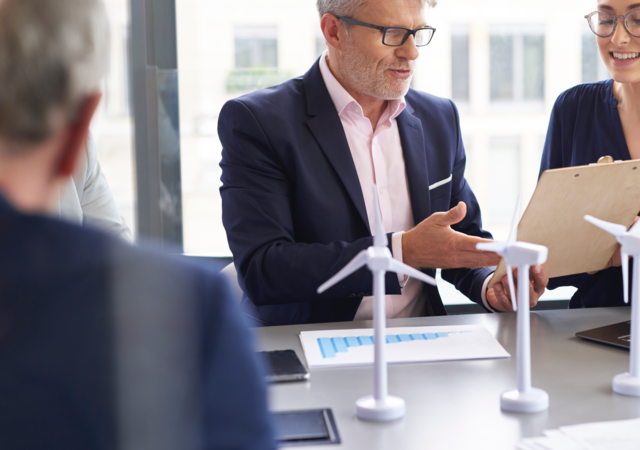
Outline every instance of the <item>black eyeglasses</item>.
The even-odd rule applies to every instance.
[[[372,28],[381,31],[383,34],[382,43],[387,46],[402,46],[410,36],[413,36],[417,47],[422,47],[428,45],[431,41],[436,29],[432,27],[425,27],[413,30],[401,27],[382,27],[348,18],[335,15],[336,18],[343,21],[348,24],[362,26]]]
[[[604,11],[595,11],[585,16],[593,33],[600,37],[608,37],[614,33],[619,19],[623,19],[623,25],[629,34],[635,37],[640,37],[640,10],[633,10],[624,15],[614,15]]]

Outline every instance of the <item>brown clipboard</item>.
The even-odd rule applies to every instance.
[[[548,170],[542,174],[532,197],[518,225],[517,240],[546,246],[549,251],[547,261],[543,266],[547,275],[551,278],[567,275],[601,270],[605,267],[618,245],[615,237],[584,220],[584,215],[589,214],[600,219],[629,227],[640,210],[640,160],[625,161]],[[503,257],[487,287],[491,287],[506,274],[506,265]]]

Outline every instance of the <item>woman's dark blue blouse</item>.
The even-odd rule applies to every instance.
[[[574,87],[562,93],[558,98],[552,111],[541,163],[540,174],[548,169],[585,165],[596,162],[601,156],[610,155],[615,160],[631,160],[617,108],[618,103],[613,93],[613,80],[609,79],[605,81],[580,85]],[[580,274],[555,278],[550,280],[548,288],[553,289],[560,286],[574,286],[578,289],[570,302],[569,308],[612,306],[624,305],[621,269],[616,266],[592,275]]]

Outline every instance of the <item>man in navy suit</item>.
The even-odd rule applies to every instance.
[[[366,267],[320,296],[315,289],[350,261],[358,252],[372,245],[373,185],[378,188],[382,218],[389,235],[390,249],[394,257],[433,276],[435,268],[443,268],[443,276],[468,297],[490,310],[511,310],[506,280],[487,291],[492,266],[500,260],[495,254],[476,251],[475,245],[492,237],[482,229],[479,205],[464,177],[465,154],[461,138],[457,109],[451,101],[409,89],[420,47],[428,44],[436,31],[424,19],[425,0],[318,0],[318,8],[328,49],[303,77],[229,101],[220,113],[219,134],[223,146],[222,181],[223,220],[244,296],[245,311],[264,325],[372,319],[371,276]],[[390,273],[386,278],[387,318],[446,314],[437,289]],[[540,266],[532,269],[530,288],[534,306],[548,281]]]
[[[84,147],[91,119],[100,101],[99,85],[106,71],[108,54],[108,25],[102,0],[1,0],[0,7],[0,238],[0,448],[4,450],[175,449],[229,449],[270,450],[276,448],[268,418],[265,387],[251,346],[251,336],[226,282],[205,270],[171,258],[135,248],[115,237],[48,218],[45,214],[55,203],[58,188],[66,184]]]

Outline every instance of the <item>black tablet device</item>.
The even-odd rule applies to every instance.
[[[265,378],[269,382],[297,381],[309,379],[309,373],[298,357],[294,350],[278,350],[274,351],[259,352],[259,354],[266,358],[267,368],[268,372]]]
[[[588,330],[576,333],[576,336],[584,339],[606,344],[622,348],[629,349],[630,347],[630,335],[631,321],[626,321],[606,326]]]
[[[286,411],[272,413],[276,431],[276,437],[279,447],[292,446],[301,446],[331,444],[338,444],[341,442],[333,415],[331,409],[318,409],[316,410]]]

